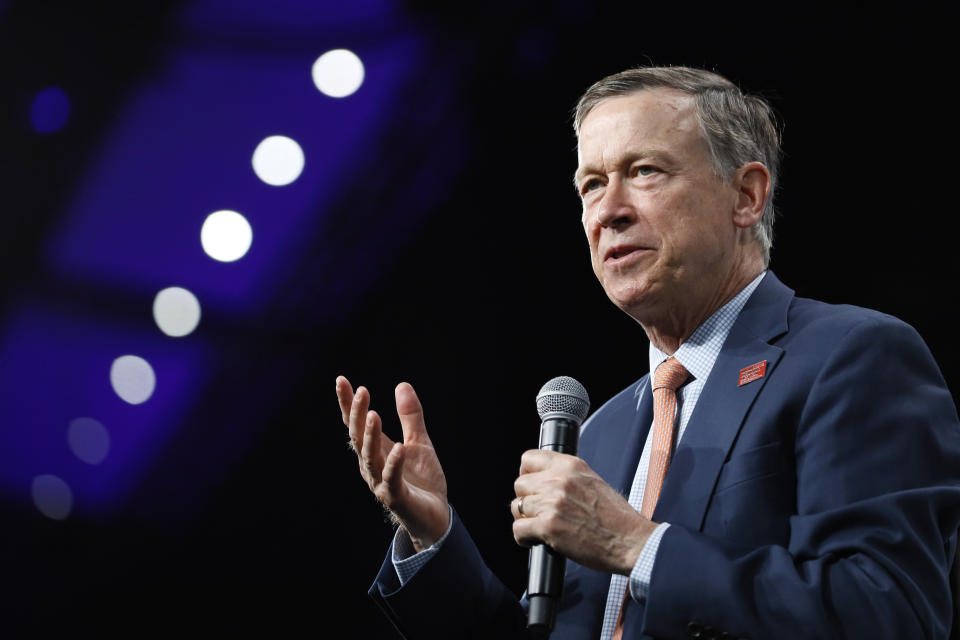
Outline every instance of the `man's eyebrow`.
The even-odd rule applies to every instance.
[[[619,161],[623,163],[632,163],[646,161],[656,162],[668,165],[674,162],[673,158],[668,151],[658,148],[651,148],[625,153]],[[573,183],[575,190],[579,191],[579,183],[585,175],[598,172],[588,165],[578,167],[573,176]]]
[[[579,191],[579,183],[583,176],[594,171],[587,167],[580,167],[574,173],[572,182],[575,190]]]

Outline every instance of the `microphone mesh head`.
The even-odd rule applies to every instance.
[[[537,396],[537,409],[542,420],[551,414],[566,414],[581,422],[585,419],[589,411],[590,401],[586,390],[583,385],[572,377],[564,376],[558,376],[544,384]]]

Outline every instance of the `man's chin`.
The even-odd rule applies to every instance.
[[[644,310],[650,307],[651,300],[648,291],[644,289],[633,288],[635,289],[607,291],[608,297],[616,306],[629,315],[639,320],[644,314]]]

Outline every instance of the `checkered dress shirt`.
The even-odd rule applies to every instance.
[[[731,328],[746,302],[763,278],[764,271],[695,330],[688,340],[683,343],[674,354],[666,354],[650,344],[649,351],[649,364],[651,372],[671,355],[679,361],[691,374],[689,381],[678,390],[678,411],[679,415],[675,446],[681,439],[697,401]],[[630,596],[643,602],[647,595],[659,542],[670,524],[661,522],[650,536],[629,577]],[[629,578],[618,574],[612,576],[604,616],[601,640],[607,640],[612,637]],[[653,432],[651,427],[646,441],[630,491],[629,503],[640,512],[646,482]],[[645,393],[650,393],[648,382],[638,386],[635,392],[638,409]]]

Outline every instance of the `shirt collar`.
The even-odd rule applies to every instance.
[[[672,355],[690,372],[693,379],[702,381],[706,380],[733,325],[747,301],[766,274],[766,269],[749,283],[729,301],[715,312],[693,332],[689,338]],[[652,374],[661,363],[670,356],[649,343],[649,369]],[[636,394],[640,393],[641,389],[639,385]]]

